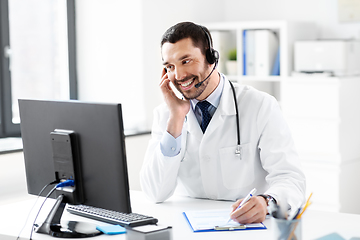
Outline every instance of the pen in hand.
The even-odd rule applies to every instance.
[[[234,211],[238,210],[240,208],[248,201],[249,201],[251,197],[255,194],[256,190],[256,188],[255,188],[251,190],[249,194],[245,197],[239,205]],[[231,218],[226,222],[228,223],[232,220]]]

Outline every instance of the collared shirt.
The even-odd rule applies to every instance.
[[[171,157],[175,156],[180,153],[181,147],[181,135],[175,139],[172,135],[165,131],[162,138],[160,142],[160,146],[161,150],[164,155],[164,156]],[[211,116],[213,116],[220,102],[221,97],[223,90],[225,80],[225,76],[224,75],[219,73],[220,75],[220,80],[218,85],[214,91],[204,100],[207,100],[211,105],[208,110]],[[196,105],[199,101],[195,99],[191,99],[193,100],[190,100],[191,106],[191,108],[194,112],[199,124],[201,124],[202,118],[202,113],[200,109]]]

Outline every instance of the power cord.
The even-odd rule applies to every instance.
[[[32,227],[30,235],[30,240],[32,240],[32,236],[34,229],[35,223],[39,214],[40,213],[43,206],[50,195],[59,187],[74,186],[74,180],[66,180],[66,181],[58,183],[55,187],[53,187],[49,193],[46,196],[41,206],[40,207],[38,212],[36,216],[32,225]]]

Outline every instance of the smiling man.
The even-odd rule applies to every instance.
[[[164,65],[167,72],[166,77],[162,80],[169,80],[173,82],[175,86],[183,95],[186,100],[194,99],[203,100],[217,87],[220,77],[217,72],[217,70],[211,71],[211,67],[216,63],[209,64],[204,57],[204,54],[199,47],[194,47],[191,38],[186,38],[178,41],[176,45],[169,42],[164,42],[162,49],[162,53],[164,61]],[[208,76],[213,79],[203,83],[200,87],[196,88],[196,84],[199,83],[200,79],[205,79]]]
[[[175,189],[180,193],[197,198],[205,198],[217,200],[237,200],[233,207],[231,218],[241,223],[262,222],[266,217],[268,200],[286,199],[290,207],[298,207],[304,202],[305,180],[289,129],[283,118],[277,102],[272,96],[249,87],[232,83],[222,74],[217,71],[218,52],[212,48],[212,41],[210,33],[205,27],[189,22],[183,22],[173,26],[164,33],[161,43],[161,52],[164,66],[159,86],[166,102],[155,109],[151,140],[148,147],[140,175],[142,190],[155,202],[163,202],[173,194]],[[253,197],[239,209],[234,210],[253,187],[257,189],[260,195]],[[170,86],[171,82],[184,97],[179,99]]]

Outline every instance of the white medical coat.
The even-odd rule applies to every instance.
[[[237,138],[236,115],[233,95],[230,84],[226,79],[220,102],[204,134],[203,133],[192,109],[188,112],[183,126],[180,153],[174,157],[167,157],[162,154],[160,147],[160,141],[163,134],[166,130],[169,112],[165,103],[154,109],[154,120],[152,130],[152,138],[149,143],[140,176],[141,189],[155,202],[163,202],[173,194],[176,188],[191,197],[221,200],[234,200],[245,197],[253,187],[257,188],[257,194],[263,193],[272,195],[276,198],[286,198],[290,205],[296,207],[303,203],[305,191],[305,180],[290,132],[275,98],[251,87],[234,84],[238,104],[240,125],[241,147],[241,158],[234,153],[237,146]]]

